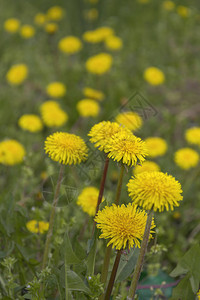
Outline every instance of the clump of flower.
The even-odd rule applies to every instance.
[[[189,17],[190,13],[190,9],[187,7],[182,5],[178,5],[180,6],[177,6],[177,12],[181,17],[185,18]]]
[[[7,19],[4,23],[4,28],[7,32],[11,33],[14,33],[18,31],[20,27],[20,21],[18,19],[14,18],[9,18],[11,19]]]
[[[169,0],[170,1],[164,1],[163,4],[162,3],[164,9],[170,11],[174,10],[175,6],[175,3],[174,2]]]
[[[17,141],[13,139],[9,139],[11,140],[7,140],[0,142],[0,163],[6,165],[10,165],[10,166],[21,163],[26,153],[24,148],[22,144]]]
[[[84,188],[80,194],[79,195],[77,201],[77,203],[80,207],[81,205],[82,210],[91,216],[94,216],[96,212],[96,210],[98,199],[99,191],[96,187],[90,186],[85,188]],[[104,201],[104,197],[103,200],[101,201]]]
[[[197,166],[199,162],[199,154],[194,150],[190,148],[182,148],[175,152],[174,156],[174,160],[177,165],[181,168],[187,170],[189,169]]]
[[[49,8],[47,12],[47,19],[49,20],[58,21],[62,19],[64,15],[64,11],[62,7],[58,6],[53,6]]]
[[[128,185],[127,183],[128,188],[128,192],[134,203],[140,206],[146,210],[152,210],[161,212],[165,209],[168,211],[170,207],[172,211],[175,207],[179,206],[179,202],[183,199],[182,194],[181,196],[182,191],[180,183],[172,176],[161,172],[143,172],[130,179]]]
[[[119,50],[123,47],[123,43],[121,38],[117,37],[118,36],[110,35],[112,36],[108,36],[105,40],[105,45],[107,49],[115,51],[115,50]]]
[[[58,29],[58,25],[56,23],[50,22],[51,23],[47,23],[44,28],[46,32],[50,34],[54,34]]]
[[[149,84],[157,86],[158,85],[159,85],[163,84],[165,80],[165,76],[163,72],[159,69],[155,67],[151,67],[147,68],[144,72],[144,78]]]
[[[41,120],[37,115],[31,114],[26,114],[22,116],[21,116],[19,120],[18,121],[19,126],[23,129],[32,132],[37,132],[42,130],[43,129],[43,125]]]
[[[105,97],[106,96],[102,93],[104,92],[98,91],[100,90],[93,89],[89,87],[85,87],[83,90],[83,92],[84,96],[88,98],[97,100],[102,101]]]
[[[114,203],[111,207],[106,206],[102,211],[98,211],[98,213],[94,220],[97,222],[97,228],[101,229],[101,233],[100,238],[109,239],[107,246],[112,245],[113,249],[115,247],[117,250],[134,248],[134,246],[140,248],[140,244],[143,238],[147,217],[145,212],[137,208],[137,206],[129,203],[130,204],[126,205],[116,206]],[[153,221],[151,227],[151,232],[150,237],[152,237],[153,229],[155,226]]]
[[[19,85],[27,78],[28,74],[28,69],[26,65],[24,64],[15,64],[9,69],[6,75],[6,78],[8,82],[12,85]]]
[[[78,102],[76,107],[80,115],[81,116],[85,118],[90,117],[94,117],[98,116],[100,110],[100,106],[99,105],[95,100],[89,99],[84,99]]]
[[[53,134],[49,136],[48,136],[45,142],[45,150],[46,154],[48,154],[51,159],[65,165],[79,164],[87,159],[88,154],[88,150],[86,145],[83,139],[76,135],[64,132],[57,132]]]
[[[58,127],[62,126],[67,122],[68,118],[68,116],[66,112],[61,109],[59,104],[57,102],[53,101],[46,101],[40,106],[40,110],[43,122],[46,126],[51,127]]]
[[[34,18],[34,23],[40,26],[44,25],[46,21],[46,17],[45,14],[41,13],[37,13]]]
[[[138,130],[142,126],[143,122],[142,119],[136,112],[128,111],[129,112],[124,112],[117,115],[115,119],[117,123],[123,125],[129,129],[129,130],[134,131]]]
[[[46,232],[46,230],[47,232],[49,228],[49,224],[48,222],[33,220],[31,220],[26,223],[26,225],[27,229],[31,232],[34,233],[38,233],[42,234]]]
[[[51,97],[58,98],[63,97],[66,93],[66,87],[63,83],[59,82],[53,82],[47,85],[46,90],[47,94]]]
[[[62,38],[59,42],[58,47],[61,51],[70,55],[70,54],[74,54],[78,52],[82,49],[82,43],[80,39],[74,36],[68,36],[64,38]]]
[[[109,71],[112,65],[112,56],[109,54],[105,53],[102,53],[98,54],[89,58],[88,59],[86,62],[86,67],[87,71],[94,74],[101,75]]]
[[[152,161],[146,161],[148,160],[144,161],[142,165],[136,165],[133,170],[134,175],[141,174],[139,173],[145,172],[149,172],[160,171],[160,168],[158,164]]]
[[[94,30],[87,31],[83,34],[83,38],[86,42],[96,44],[94,43],[99,43],[104,41],[110,36],[114,34],[114,32],[112,28],[108,27],[101,27]]]
[[[20,34],[24,39],[28,39],[34,36],[35,34],[35,30],[33,26],[29,25],[23,25],[20,29]]]
[[[187,129],[185,133],[185,137],[187,142],[191,144],[198,145],[200,146],[200,127],[193,127],[188,129]]]
[[[161,156],[165,154],[167,150],[167,144],[165,140],[159,137],[150,137],[145,140],[147,149],[148,149],[148,154],[150,157],[154,157]]]

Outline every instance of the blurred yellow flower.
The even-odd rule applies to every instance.
[[[101,27],[94,30],[87,31],[83,34],[83,38],[86,42],[93,43],[99,43],[105,41],[109,36],[113,36],[114,34],[114,32],[112,28],[108,27]]]
[[[197,291],[197,296],[198,300],[200,300],[200,288],[198,292]]]
[[[130,130],[132,131],[136,131],[136,130],[140,129],[143,123],[142,119],[136,112],[128,111],[129,112],[124,112],[117,115],[115,119],[117,123],[118,123],[125,126],[126,127]]]
[[[21,116],[19,120],[18,121],[19,126],[23,129],[32,132],[37,132],[42,130],[43,129],[43,125],[41,120],[37,115],[31,114],[26,114],[22,116]]]
[[[45,28],[45,31],[50,34],[54,34],[58,29],[58,25],[56,23],[50,22],[52,23],[47,23],[44,28]]]
[[[58,48],[63,52],[69,54],[73,54],[79,52],[82,48],[82,43],[80,39],[74,36],[68,36],[64,38],[63,38],[59,41]]]
[[[86,20],[92,21],[97,19],[99,14],[97,9],[96,8],[92,8],[84,11],[84,16]]]
[[[99,105],[95,100],[89,99],[84,99],[78,102],[76,107],[80,115],[81,116],[85,118],[90,117],[94,117],[98,116],[100,110],[100,106]]]
[[[141,164],[143,165],[136,165],[133,169],[133,174],[135,175],[139,174],[143,172],[149,172],[160,171],[160,168],[158,164],[152,161],[145,161]]]
[[[200,127],[193,127],[188,129],[187,129],[185,133],[185,137],[187,142],[191,144],[199,145],[200,147]]]
[[[59,103],[55,101],[51,100],[47,101],[46,101],[40,105],[40,109],[41,113],[46,110],[51,109],[59,109],[60,107]]]
[[[181,17],[185,18],[189,17],[190,13],[190,9],[189,8],[185,6],[180,5],[178,6],[177,7],[177,12]]]
[[[65,165],[80,164],[81,162],[86,160],[88,155],[88,150],[86,145],[83,139],[76,135],[64,132],[57,132],[53,134],[49,136],[48,136],[45,142],[45,153],[48,154],[51,159]]]
[[[40,26],[44,25],[44,24],[46,21],[46,15],[42,13],[39,13],[35,15],[34,19],[34,23]]]
[[[53,101],[46,101],[40,106],[40,110],[43,122],[47,127],[58,127],[62,126],[67,122],[68,118],[68,117],[67,113],[62,110],[57,102]]]
[[[133,202],[141,207],[146,210],[162,211],[165,209],[168,211],[170,207],[172,211],[176,206],[179,206],[179,201],[183,200],[182,194],[181,196],[182,191],[180,183],[172,176],[161,172],[143,172],[136,175],[130,179],[127,185],[128,189],[129,196],[131,197]]]
[[[107,49],[112,50],[120,50],[122,48],[123,44],[122,39],[116,36],[112,35],[110,36],[108,36],[105,40],[105,45]]]
[[[173,213],[173,217],[175,220],[179,220],[181,216],[180,212],[176,211]]]
[[[85,188],[84,188],[80,194],[79,195],[77,200],[77,204],[82,207],[82,210],[91,216],[94,216],[96,212],[96,210],[98,199],[99,191],[96,187],[90,186]],[[104,196],[102,200],[103,202],[104,200]]]
[[[6,165],[13,165],[18,164],[22,162],[24,157],[26,153],[24,148],[22,144],[21,145],[18,141],[11,139],[9,140],[7,140],[0,142],[0,163]]]
[[[42,234],[46,232],[44,231],[48,231],[49,227],[49,223],[47,222],[34,220],[30,220],[30,221],[26,223],[26,226],[29,231],[33,233],[40,233]]]
[[[148,153],[149,157],[154,157],[161,156],[165,154],[167,150],[167,144],[165,140],[159,137],[150,137],[145,140],[147,149],[148,149]]]
[[[165,76],[163,72],[159,69],[155,67],[151,67],[147,68],[144,72],[144,78],[149,84],[154,85],[159,85],[163,84],[165,80]]]
[[[83,90],[83,93],[85,97],[101,101],[104,99],[105,95],[100,91],[99,90],[93,89],[89,87],[85,87]]]
[[[101,75],[109,71],[112,65],[112,56],[109,54],[105,53],[102,53],[98,54],[89,58],[88,59],[86,62],[86,68],[88,72],[95,74]]]
[[[9,69],[6,75],[6,78],[9,83],[13,85],[19,85],[27,78],[28,74],[28,69],[26,65],[24,64],[15,64]]]
[[[199,162],[199,154],[194,150],[190,148],[181,148],[175,152],[174,159],[175,163],[181,168],[187,170],[189,169],[197,166]]]
[[[14,33],[18,31],[20,26],[20,21],[18,19],[14,18],[9,18],[11,19],[7,19],[4,23],[4,28],[7,32],[12,33]]]
[[[99,36],[101,36],[102,41],[106,39],[107,38],[112,35],[112,36],[114,35],[114,31],[111,27],[105,26],[101,27],[100,27],[96,29],[96,33],[97,32]]]
[[[20,29],[20,34],[24,39],[28,39],[34,36],[35,34],[35,30],[33,26],[29,25],[23,25]]]
[[[53,6],[49,8],[47,12],[47,19],[55,21],[58,21],[62,19],[64,15],[64,11],[62,7],[58,6]]]
[[[164,1],[162,4],[164,9],[170,11],[174,10],[175,6],[175,3],[172,1]]]
[[[49,84],[48,84],[46,88],[46,91],[48,95],[52,97],[57,98],[63,97],[66,93],[66,87],[63,83],[59,82],[53,82]]]

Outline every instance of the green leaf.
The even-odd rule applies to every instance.
[[[16,243],[16,245],[15,243],[16,247],[22,256],[25,260],[25,261],[29,262],[30,257],[31,257],[30,253],[28,253],[27,249]]]
[[[98,234],[96,227],[95,230],[94,235],[92,239],[88,241],[89,243],[88,247],[89,253],[87,258],[87,262],[86,262],[88,270],[87,275],[92,276],[94,273],[94,268],[96,255],[97,241],[97,232]]]
[[[176,277],[187,273],[188,271],[188,269],[183,268],[179,263],[177,266],[170,274],[171,277]]]
[[[77,264],[81,263],[80,259],[77,257],[72,248],[72,247],[68,234],[68,232],[66,232],[64,238],[63,246],[62,249],[63,251],[68,265],[73,264]]]
[[[68,270],[67,273],[67,279],[68,289],[72,291],[79,291],[83,292],[87,294],[91,294],[91,292],[89,288],[88,288],[80,277],[74,271]],[[60,274],[60,278],[63,288],[65,288],[64,272],[64,267],[62,267]]]
[[[195,296],[192,290],[191,285],[189,279],[189,275],[186,275],[173,290],[172,297],[171,296],[170,300],[185,300],[194,299],[194,295]]]
[[[139,250],[137,247],[136,249],[132,249],[129,251],[131,252],[126,255],[122,255],[118,269],[118,271],[116,277],[116,282],[120,282],[125,280],[133,271],[139,254]]]

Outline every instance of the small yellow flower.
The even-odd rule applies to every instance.
[[[78,102],[76,107],[80,115],[81,116],[85,118],[90,117],[94,117],[98,116],[100,110],[100,106],[99,105],[95,100],[88,99],[84,99]]]
[[[58,21],[62,19],[64,15],[64,11],[62,7],[58,6],[52,6],[52,7],[48,9],[47,13],[47,17],[49,20]]]
[[[175,163],[181,168],[187,170],[189,169],[197,166],[199,162],[199,154],[194,150],[190,148],[182,148],[175,152],[174,159]]]
[[[49,227],[49,223],[47,222],[34,220],[30,220],[30,221],[26,223],[26,226],[29,231],[33,233],[40,233],[42,234],[46,232],[44,231],[48,231]]]
[[[0,163],[6,165],[13,165],[18,164],[22,162],[25,155],[26,154],[23,145],[18,142],[19,141],[14,140],[10,139],[12,140],[7,140],[0,142]]]
[[[108,36],[105,40],[105,45],[107,49],[112,50],[120,50],[122,48],[123,44],[122,39],[116,36],[112,35],[110,36]]]
[[[44,28],[45,28],[45,31],[50,34],[54,34],[58,29],[58,25],[56,23],[50,22],[52,23],[47,23]]]
[[[151,157],[163,156],[166,153],[167,149],[167,144],[165,140],[159,137],[150,137],[145,140],[147,149],[148,149],[148,155]]]
[[[150,161],[144,161],[142,165],[136,165],[133,170],[134,175],[141,174],[139,173],[145,172],[149,172],[160,171],[160,169],[159,165],[154,162]]]
[[[23,129],[32,132],[37,132],[42,130],[43,129],[43,125],[41,120],[37,115],[31,114],[26,114],[22,116],[21,116],[19,120],[18,121],[19,126]]]
[[[187,142],[191,144],[198,145],[200,146],[200,127],[193,127],[188,129],[187,129],[185,133],[185,137]]]
[[[84,11],[84,16],[86,20],[91,21],[95,20],[97,19],[99,14],[97,9],[96,8],[92,8]]]
[[[7,32],[12,33],[14,33],[18,31],[20,26],[20,21],[18,19],[14,18],[9,18],[11,19],[7,19],[4,23],[4,28]]]
[[[175,180],[175,178],[170,175],[159,172],[142,172],[129,180],[128,185],[127,183],[129,195],[132,199],[134,203],[140,206],[146,210],[162,211],[166,209],[168,212],[169,208],[173,211],[174,207],[179,206],[179,203],[183,198],[181,194],[182,192],[181,186],[179,182]]]
[[[40,26],[44,25],[46,21],[46,17],[45,14],[41,13],[37,13],[39,14],[36,14],[34,19],[34,23]]]
[[[70,36],[63,38],[59,41],[58,48],[63,52],[69,54],[73,54],[79,52],[82,48],[82,43],[80,39],[74,36]]]
[[[86,67],[87,71],[94,74],[101,75],[109,71],[112,65],[112,57],[110,54],[104,53],[100,53],[100,54],[90,57],[86,62]]]
[[[178,6],[177,7],[177,12],[181,17],[185,18],[189,17],[190,13],[190,9],[189,8],[185,6],[180,5]]]
[[[6,75],[6,78],[9,83],[13,85],[19,85],[27,78],[28,74],[28,69],[26,65],[24,64],[15,64],[9,69]]]
[[[91,31],[86,31],[83,35],[83,40],[89,43],[95,44],[98,43],[102,42],[102,38],[98,33],[96,30],[89,30]]]
[[[20,30],[20,34],[24,39],[28,39],[34,36],[35,34],[35,30],[33,26],[29,25],[23,25]]]
[[[198,292],[197,291],[197,296],[198,300],[200,300],[200,288]]]
[[[99,238],[110,239],[107,245],[108,246],[112,244],[112,247],[118,250],[127,248],[129,249],[135,247],[140,247],[140,242],[142,241],[145,229],[147,218],[147,214],[143,211],[139,209],[133,204],[129,203],[126,207],[123,203],[123,205],[117,207],[114,203],[111,207],[106,206],[102,211],[98,211],[98,213],[94,220],[97,222],[97,228],[101,229],[101,234]],[[152,237],[153,229],[155,225],[153,220],[151,227],[151,231],[150,238]]]
[[[155,67],[151,67],[147,68],[144,72],[144,78],[149,84],[154,85],[159,85],[163,84],[165,80],[165,76],[163,72],[159,69]]]
[[[168,11],[170,11],[174,10],[175,6],[175,3],[172,1],[164,1],[163,4],[163,8]]]
[[[94,89],[93,89],[89,87],[85,87],[83,90],[83,92],[84,96],[88,98],[97,100],[102,101],[105,97],[105,96],[101,91]]]
[[[110,36],[113,36],[114,34],[114,30],[112,28],[104,26],[105,27],[100,27],[96,29],[96,33],[97,32],[99,36],[101,36],[102,41],[103,41]]]
[[[99,191],[96,187],[90,186],[85,188],[84,188],[80,194],[79,195],[77,200],[77,204],[82,207],[82,210],[91,216],[94,216],[96,212],[96,210],[98,199]],[[101,201],[104,201],[104,197],[103,200]]]
[[[63,83],[59,82],[53,82],[47,85],[49,86],[46,87],[46,91],[48,95],[52,97],[57,98],[63,97],[66,93],[66,87]]]
[[[132,131],[136,131],[136,130],[140,129],[143,123],[142,119],[136,112],[132,112],[130,111],[128,112],[124,112],[117,115],[115,119],[117,123],[118,123],[125,126],[126,127],[130,130]]]
[[[64,132],[57,132],[47,137],[47,138],[45,142],[45,151],[49,156],[52,160],[59,162],[66,165],[79,164],[87,159],[88,154],[88,150],[85,143],[83,139],[78,136]]]
[[[62,110],[57,102],[53,101],[46,101],[40,106],[40,110],[43,122],[48,127],[58,127],[62,126],[67,122],[68,118],[68,117],[67,113]]]

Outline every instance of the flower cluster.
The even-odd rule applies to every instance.
[[[53,101],[46,101],[40,106],[40,110],[43,122],[47,127],[58,127],[62,126],[67,122],[68,118],[68,116],[66,112],[62,110],[60,106],[57,102]]]

